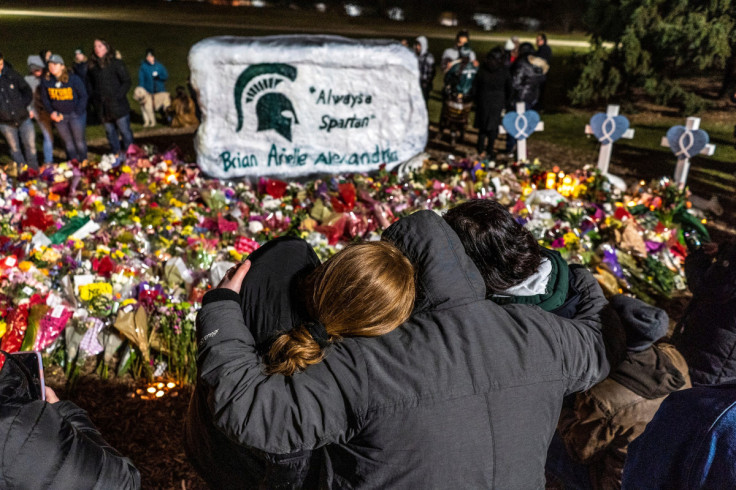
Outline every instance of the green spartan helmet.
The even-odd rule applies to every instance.
[[[245,103],[251,103],[259,92],[273,89],[286,79],[294,81],[297,73],[296,68],[290,65],[278,63],[264,63],[251,65],[241,73],[236,82],[234,92],[237,117],[238,122],[236,132],[240,131],[243,126],[243,108],[242,101],[243,93],[247,87]],[[283,113],[291,113],[295,124],[299,124],[291,100],[279,92],[270,92],[261,96],[256,104],[256,114],[258,118],[258,132],[273,129],[289,141],[292,140],[291,128],[292,122],[291,118],[285,117]],[[257,78],[259,79],[251,84]]]

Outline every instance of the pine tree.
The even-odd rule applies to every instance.
[[[683,85],[683,78],[709,69],[722,68],[731,51],[730,45],[736,40],[733,15],[736,11],[736,2],[729,0],[591,0],[584,20],[592,36],[592,47],[577,84],[569,93],[572,104],[585,105],[600,101],[629,100],[633,89],[641,88],[658,103],[676,107],[688,113],[695,113],[707,105],[706,101]]]

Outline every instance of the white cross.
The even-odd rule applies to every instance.
[[[690,165],[690,159],[686,152],[685,158],[678,158],[674,176],[675,181],[681,190],[685,186]],[[694,131],[699,129],[700,122],[700,118],[694,117],[688,117],[686,120],[686,129],[689,131]],[[708,144],[698,153],[707,156],[713,156],[715,149],[715,145],[711,144]],[[661,139],[661,146],[670,147],[667,137],[666,136]],[[683,138],[690,133],[687,132],[683,134]]]
[[[612,143],[601,143],[597,167],[603,175],[609,175],[608,172],[612,151]],[[603,125],[603,130],[606,135],[608,135],[616,128],[613,124],[613,118],[619,115],[619,105],[608,105],[606,114],[607,118]],[[620,137],[630,139],[634,138],[634,130],[630,128]],[[585,128],[585,134],[594,134],[594,133],[589,123]]]
[[[527,136],[526,129],[526,118],[523,116],[526,110],[524,102],[516,102],[516,111],[519,116],[516,121],[517,129],[524,137],[523,139],[517,139],[517,161],[527,161],[527,149],[526,140]],[[544,131],[544,122],[540,121],[537,125],[534,131]],[[506,134],[507,132],[501,123],[499,127],[499,134]],[[519,127],[520,123],[523,126]]]

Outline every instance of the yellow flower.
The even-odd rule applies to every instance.
[[[6,322],[1,320],[0,321],[0,337],[1,339],[4,335],[6,331]]]
[[[32,262],[27,261],[23,261],[18,264],[18,267],[21,271],[26,272],[33,266]]]
[[[31,240],[33,236],[32,235],[30,232],[23,232],[20,237],[22,241],[23,240]]]
[[[41,256],[41,260],[45,262],[56,262],[61,258],[61,254],[55,249],[51,248],[46,248]]]
[[[106,209],[104,203],[100,200],[96,201],[95,202],[95,210],[99,213],[103,212]]]
[[[74,249],[78,250],[84,248],[84,243],[82,240],[74,239]]]
[[[123,165],[125,166],[121,167],[121,172],[126,173],[131,173],[132,171],[132,169],[127,165]]]
[[[239,262],[243,259],[243,254],[242,254],[233,248],[229,249],[230,256],[236,261]]]
[[[579,243],[579,239],[574,233],[570,232],[567,232],[563,237],[564,242],[566,247],[571,247],[576,245]]]
[[[66,216],[69,218],[72,218],[78,215],[78,213],[76,209],[73,210],[68,212],[67,212]]]

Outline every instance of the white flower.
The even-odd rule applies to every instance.
[[[270,196],[265,196],[261,202],[263,210],[270,211],[274,211],[280,209],[281,204],[282,200],[274,198]]]
[[[248,231],[253,235],[257,234],[258,233],[264,229],[263,224],[259,221],[250,221],[248,224]]]

